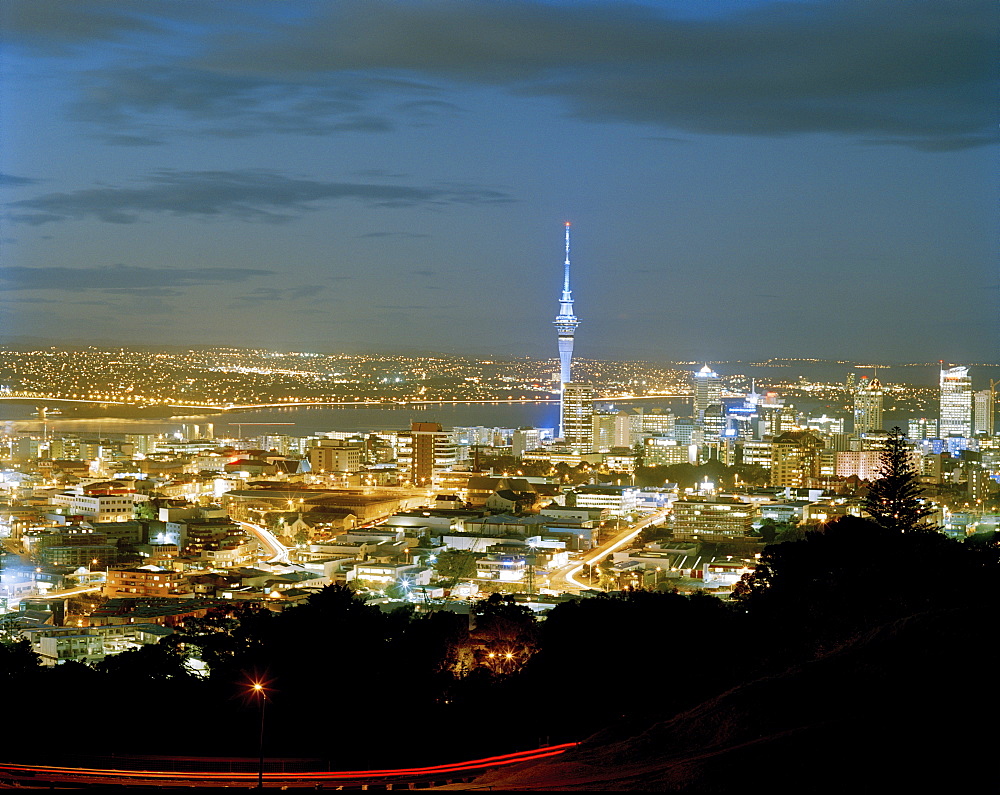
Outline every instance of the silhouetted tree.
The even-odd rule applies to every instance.
[[[40,668],[40,657],[32,650],[31,645],[27,640],[22,639],[10,643],[0,642],[0,676],[6,676],[14,680]]]
[[[894,427],[882,452],[878,478],[871,483],[864,506],[874,522],[885,529],[901,532],[914,532],[931,530],[934,526],[925,520],[933,511],[919,499],[922,491],[910,448],[900,428]]]
[[[487,664],[497,671],[509,672],[525,662],[535,652],[537,643],[537,625],[532,611],[524,605],[520,605],[511,596],[494,593],[474,606],[472,612],[476,619],[472,637],[480,644],[479,662]]]
[[[185,666],[186,654],[181,648],[181,644],[176,642],[170,643],[163,642],[153,645],[146,645],[109,656],[95,664],[94,669],[121,680],[128,680],[141,685],[153,680],[161,681],[175,678],[187,678],[192,676]]]
[[[438,575],[450,585],[452,585],[460,580],[475,577],[477,559],[481,556],[469,550],[445,550],[437,553],[434,567]]]
[[[935,532],[904,533],[878,525],[874,521],[847,516],[830,523],[820,530],[806,532],[804,540],[766,546],[753,573],[745,575],[734,590],[732,599],[747,610],[764,644],[801,649],[838,643],[885,622],[927,611],[995,602],[1000,572],[997,552],[977,549]],[[942,575],[932,580],[912,573],[932,570]]]

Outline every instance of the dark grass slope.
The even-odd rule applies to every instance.
[[[591,737],[581,747],[551,762],[485,776],[472,785],[512,790],[623,790],[685,792],[767,791],[771,793],[830,792],[950,791],[971,787],[975,791],[997,791],[1000,775],[996,751],[998,712],[994,645],[995,613],[984,608],[919,614],[879,627],[815,660],[735,688],[673,718],[647,726],[619,724]]]

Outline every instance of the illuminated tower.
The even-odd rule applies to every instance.
[[[573,301],[570,285],[570,222],[565,222],[565,247],[564,280],[558,315],[554,322],[557,331],[560,362],[560,411],[559,436],[564,437],[564,430],[565,402],[563,396],[566,384],[572,381],[571,375],[572,357],[574,342],[574,334],[579,322],[573,311]]]
[[[705,410],[711,405],[722,403],[722,384],[719,374],[715,373],[707,364],[701,370],[692,374],[694,389],[694,418],[697,423],[703,419]]]
[[[972,383],[968,367],[956,366],[940,370],[940,417],[939,432],[941,437],[956,436],[968,437],[972,435]]]
[[[884,392],[878,377],[874,377],[869,381],[866,377],[862,377],[854,397],[854,435],[859,438],[862,433],[869,433],[883,430],[883,414]]]

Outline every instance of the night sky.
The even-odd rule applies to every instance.
[[[556,356],[554,320],[561,283],[563,222],[572,221],[577,356],[674,360],[780,356],[844,357],[878,361],[998,361],[996,65],[998,12],[994,0],[791,2],[529,2],[525,0],[274,2],[92,2],[88,0],[3,0],[0,13],[7,40],[2,65],[2,253],[1,335],[138,344],[217,344],[313,351],[438,351],[462,354]]]

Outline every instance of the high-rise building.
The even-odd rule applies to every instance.
[[[660,435],[646,437],[643,443],[643,461],[646,466],[670,465],[690,462],[690,452],[689,445],[682,444],[671,438]]]
[[[576,384],[570,382],[563,385],[562,403],[563,407],[563,437],[566,445],[581,453],[590,453],[593,448],[593,428],[592,417],[594,413],[593,403],[595,398],[595,391],[589,384]]]
[[[428,422],[412,422],[410,431],[399,433],[398,465],[401,472],[414,487],[434,487],[439,473],[453,469],[456,462],[456,449],[450,432],[446,432],[440,424]]]
[[[363,448],[361,444],[353,444],[341,439],[319,439],[309,449],[308,454],[311,471],[315,473],[344,473],[357,472],[361,466],[363,454]]]
[[[884,392],[881,384],[876,376],[869,381],[866,377],[862,377],[854,396],[854,436],[881,430],[883,425],[883,408]]]
[[[828,417],[824,414],[820,417],[809,417],[806,422],[806,428],[810,430],[815,430],[825,434],[840,434],[844,433],[844,419],[841,417]]]
[[[703,440],[706,442],[716,442],[723,436],[727,426],[727,419],[724,408],[721,403],[713,403],[706,407],[701,418],[701,423],[703,431]]]
[[[694,417],[697,422],[703,418],[705,409],[714,404],[722,404],[722,386],[720,377],[706,364],[702,369],[692,375],[694,386]]]
[[[861,480],[870,481],[876,479],[880,475],[882,452],[877,450],[859,450],[855,451],[840,451],[835,453],[835,476],[842,478],[856,477]]]
[[[608,452],[612,448],[623,448],[631,446],[631,419],[627,412],[621,411],[615,414],[595,413],[592,417],[592,432],[593,448],[595,452]]]
[[[908,428],[907,437],[914,441],[938,438],[939,434],[938,421],[933,419],[921,418],[910,418],[908,421]]]
[[[786,404],[779,400],[773,402],[761,402],[757,408],[758,439],[767,436],[776,436],[795,429],[795,413],[794,406]]]
[[[512,436],[512,453],[514,457],[521,458],[525,452],[539,449],[542,445],[542,430],[537,428],[526,427],[515,430]]]
[[[816,485],[821,474],[822,454],[826,443],[817,435],[808,431],[782,433],[772,441],[771,462],[771,486],[806,487]]]
[[[940,371],[940,419],[939,430],[941,437],[956,436],[968,437],[972,435],[972,383],[968,368],[963,366],[954,366]]]
[[[560,407],[560,419],[559,436],[565,438],[564,418],[565,414],[565,386],[572,381],[572,359],[575,330],[580,321],[574,314],[572,293],[570,287],[570,222],[565,222],[565,252],[563,288],[559,303],[559,311],[554,322],[557,332],[560,363],[560,385],[562,397]]]
[[[973,435],[981,434],[992,435],[994,431],[994,424],[995,394],[992,389],[979,390],[973,394]]]

